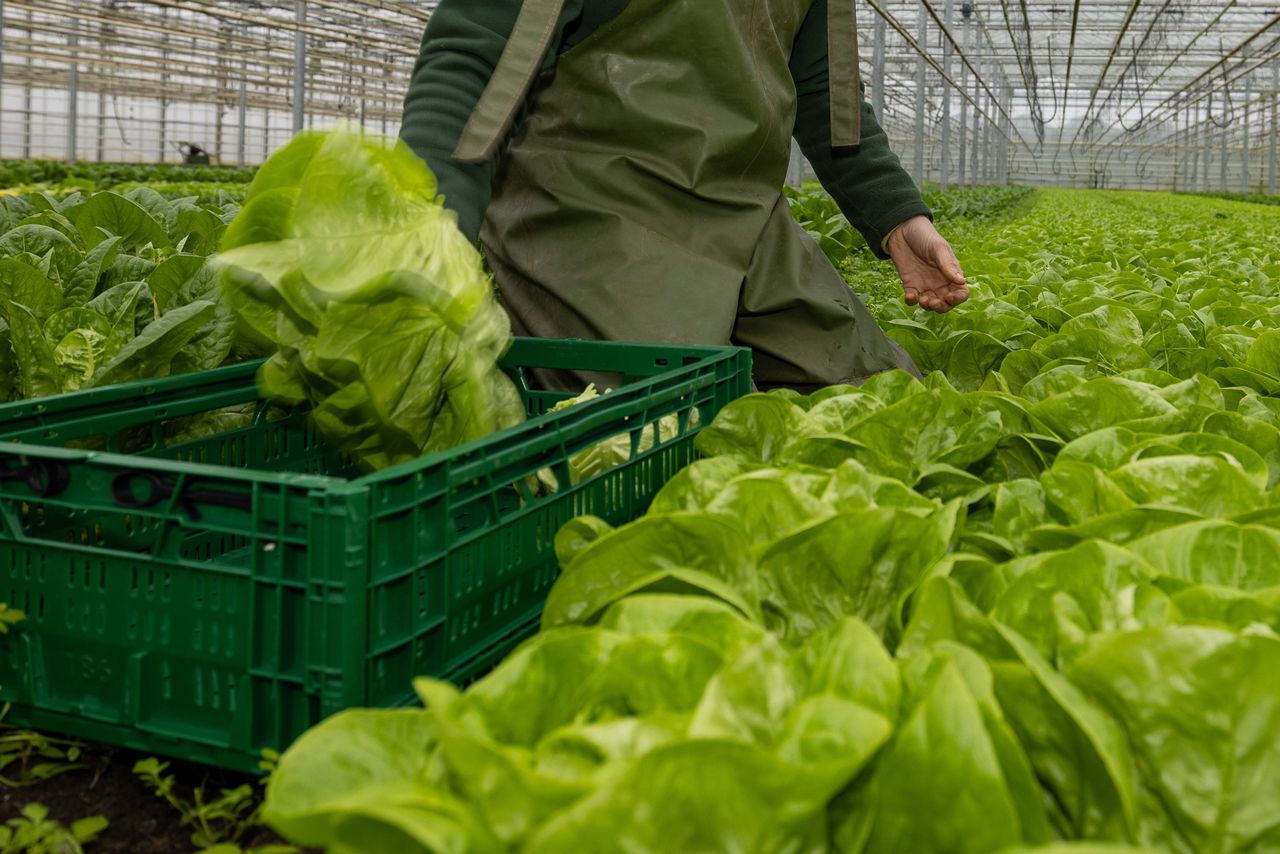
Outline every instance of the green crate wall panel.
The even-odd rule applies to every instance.
[[[411,679],[424,674],[465,682],[486,670],[533,629],[555,574],[554,533],[566,520],[587,512],[620,524],[641,514],[660,486],[694,457],[693,436],[724,404],[750,390],[750,355],[737,349],[519,340],[504,364],[519,381],[528,367],[615,371],[622,385],[608,395],[555,414],[541,415],[564,395],[521,389],[532,420],[480,442],[364,477],[326,449],[303,413],[261,407],[249,426],[170,446],[164,438],[177,419],[254,401],[253,366],[0,406],[0,597],[29,615],[0,645],[0,700],[12,703],[11,721],[227,767],[253,769],[261,747],[282,747],[321,718],[352,705],[393,706],[413,702]],[[573,455],[621,432],[631,435],[632,461],[580,484],[568,486],[568,461]],[[637,453],[642,437],[664,417],[679,419],[676,439]],[[534,495],[527,482],[550,469],[562,485],[554,495]]]

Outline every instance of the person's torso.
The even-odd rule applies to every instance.
[[[621,151],[692,190],[699,190],[700,178],[758,179],[777,188],[784,176],[794,124],[796,92],[789,65],[796,37],[813,0],[630,0],[626,7],[559,58],[552,82],[535,100],[528,133],[577,149]]]
[[[526,248],[546,258],[556,241],[644,239],[682,245],[685,249],[739,268],[746,266],[757,235],[775,206],[785,178],[795,120],[796,92],[789,65],[794,43],[813,0],[630,0],[623,9],[558,58],[552,80],[538,93],[500,171],[486,229],[486,243],[508,257],[519,252],[520,233],[536,236],[540,246]]]

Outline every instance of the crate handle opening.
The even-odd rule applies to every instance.
[[[53,497],[65,491],[71,482],[70,471],[66,464],[58,461],[36,459],[21,461],[16,466],[9,460],[4,460],[0,468],[0,482],[16,481],[27,485],[36,497]]]
[[[188,486],[190,482],[182,478],[176,486],[168,483],[158,474],[146,470],[130,469],[118,473],[112,482],[112,497],[115,505],[128,509],[144,509],[172,499],[177,507],[192,521],[200,520],[201,515],[198,505],[203,504],[234,508],[248,511],[252,510],[252,495],[211,489],[193,489]],[[140,497],[134,491],[134,482],[140,479],[149,485],[149,491]]]

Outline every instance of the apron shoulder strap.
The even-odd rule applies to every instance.
[[[453,156],[457,161],[468,163],[485,163],[490,161],[509,132],[540,70],[567,0],[523,0],[517,20],[493,75],[464,128]]]
[[[856,0],[828,0],[828,54],[832,145],[837,148],[857,146],[861,138],[862,103],[856,16]]]
[[[454,154],[455,160],[468,163],[485,163],[490,161],[510,130],[549,49],[566,0],[524,0],[514,28],[492,77],[465,126]],[[856,0],[828,0],[828,53],[832,146],[849,147],[859,145],[861,134],[861,102],[859,56],[856,19]]]

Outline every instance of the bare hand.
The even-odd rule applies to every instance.
[[[968,299],[969,291],[965,276],[952,248],[936,229],[927,216],[917,216],[903,223],[890,237],[885,248],[893,261],[903,285],[905,302],[938,313],[945,313]]]

